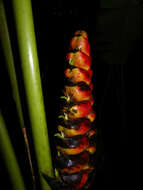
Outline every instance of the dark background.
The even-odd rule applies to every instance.
[[[52,153],[54,155],[55,149],[52,138],[57,126],[57,120],[59,109],[59,97],[61,96],[64,85],[64,79],[65,57],[69,47],[69,42],[75,31],[82,28],[88,32],[91,49],[94,89],[93,94],[95,98],[95,107],[97,114],[96,126],[97,130],[97,161],[96,159],[97,168],[96,179],[93,188],[98,189],[106,188],[115,189],[126,187],[127,188],[138,185],[139,179],[135,180],[135,176],[139,173],[133,169],[137,168],[138,156],[138,144],[136,140],[139,134],[140,118],[140,112],[138,106],[141,105],[141,78],[142,74],[140,74],[142,62],[143,24],[143,5],[142,1],[110,1],[99,1],[93,2],[57,0],[49,1],[36,1],[32,0],[32,4],[39,61],[45,106]],[[23,174],[26,180],[27,188],[30,189],[30,180],[31,180],[28,162],[25,158],[26,153],[21,132],[19,129],[19,123],[17,119],[15,104],[12,96],[10,84],[7,72],[5,67],[3,54],[0,48],[0,81],[1,109],[5,119]],[[29,126],[29,121],[26,104],[22,77],[15,29],[12,10],[10,2],[6,0],[5,5],[15,62],[22,100],[23,109],[26,120],[26,126]],[[9,189],[10,185],[3,161],[0,156],[0,173],[2,174],[1,181],[5,186],[5,189]],[[27,130],[31,134],[30,126]]]

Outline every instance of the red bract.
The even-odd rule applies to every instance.
[[[87,36],[86,37],[85,33],[80,32],[78,33],[71,39],[70,44],[70,48],[73,50],[81,51],[82,52],[89,56],[90,56],[90,46]]]
[[[86,118],[88,114],[92,111],[92,107],[89,101],[87,101],[87,102],[79,104],[77,104],[69,108],[68,106],[63,108],[63,112],[65,115],[66,113],[68,117],[71,121],[71,119]]]
[[[74,100],[76,102],[87,101],[91,99],[92,95],[92,93],[90,89],[85,90],[81,87],[78,85],[74,85],[76,86],[65,86],[65,90],[64,92],[65,96],[69,96],[71,100]]]
[[[65,75],[71,82],[76,83],[80,82],[84,82],[89,85],[91,81],[92,74],[92,70],[90,69],[87,71],[83,69],[79,68],[72,68],[74,69],[67,68],[65,71]]]
[[[70,65],[80,68],[85,69],[83,70],[88,70],[90,69],[91,61],[91,57],[80,51],[76,51],[78,52],[69,52],[66,57],[66,58]]]

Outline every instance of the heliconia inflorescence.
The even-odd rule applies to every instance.
[[[94,101],[92,94],[93,86],[91,82],[92,75],[90,51],[90,45],[88,40],[88,36],[86,32],[81,30],[75,32],[73,39],[71,39],[70,44],[69,53],[67,53],[66,60],[68,63],[68,68],[66,68],[64,73],[66,78],[66,84],[64,88],[64,94],[61,98],[64,100],[64,104],[62,106],[59,124],[58,127],[58,133],[55,134],[55,139],[57,152],[56,163],[56,174],[55,179],[50,178],[43,174],[45,178],[52,187],[56,189],[69,190],[88,189],[95,175],[95,169],[96,141],[96,131],[94,122],[96,117],[95,111],[93,111],[93,107]]]

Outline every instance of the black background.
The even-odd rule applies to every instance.
[[[79,29],[83,29],[87,31],[89,36],[89,40],[91,45],[92,67],[94,73],[93,78],[94,90],[93,94],[96,102],[95,107],[97,114],[96,129],[97,127],[97,169],[96,180],[92,188],[99,189],[105,188],[116,189],[124,187],[131,187],[135,184],[134,170],[137,166],[135,159],[138,155],[136,139],[138,135],[140,112],[137,106],[141,104],[141,78],[142,74],[140,74],[141,64],[143,60],[142,55],[143,29],[143,11],[142,2],[132,1],[128,2],[124,5],[112,7],[111,3],[109,7],[104,6],[98,2],[94,4],[90,2],[76,1],[55,0],[50,2],[46,1],[36,1],[32,0],[32,4],[39,63],[47,121],[47,125],[49,130],[50,142],[53,156],[55,149],[52,138],[56,130],[59,107],[59,98],[62,93],[64,82],[65,57],[69,47],[69,42],[75,31]],[[0,49],[0,79],[1,109],[5,119],[23,174],[26,180],[27,188],[30,189],[31,187],[30,183],[31,179],[28,162],[26,158],[26,151],[24,147],[23,138],[20,130],[16,112],[15,104],[12,96],[10,84],[7,72],[5,67],[2,49]],[[14,56],[23,108],[26,125],[30,136],[31,132],[28,115],[25,97],[18,49],[12,9],[10,2],[6,0],[5,5],[7,16],[9,29]],[[2,174],[1,181],[5,186],[5,189],[9,189],[10,185],[4,164],[1,158],[0,173]]]

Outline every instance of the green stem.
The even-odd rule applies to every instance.
[[[14,151],[9,137],[6,128],[5,123],[2,116],[1,111],[0,113],[0,153],[2,156],[8,171],[10,178],[12,186],[14,190],[26,190],[25,186],[21,173],[20,169],[18,165]]]
[[[29,112],[32,130],[33,140],[35,146],[35,150],[38,164],[39,172],[45,172],[47,169],[47,175],[52,176],[53,174],[51,154],[48,136],[48,132],[46,122],[46,118],[43,99],[41,81],[39,67],[37,52],[35,35],[32,11],[31,2],[30,0],[13,0],[13,7],[14,13],[17,32],[17,35],[19,46],[20,55],[24,81],[26,93]],[[41,177],[42,190],[46,190],[51,188],[46,184],[44,179]]]
[[[6,20],[5,9],[4,10],[3,0],[0,0],[0,40],[2,47],[4,56],[6,61],[6,65],[10,80],[12,88],[13,96],[14,99],[16,103],[16,105],[18,112],[21,126],[24,128],[24,122],[22,110],[21,105],[19,92],[17,80],[16,75],[14,64],[14,59],[13,57],[11,45],[9,35],[8,28]]]
[[[30,149],[27,134],[25,126],[24,121],[23,115],[22,108],[19,91],[18,85],[15,68],[14,65],[14,61],[11,44],[9,34],[6,17],[3,0],[0,0],[0,40],[4,56],[7,69],[11,84],[13,97],[15,102],[18,115],[24,138],[27,151],[29,162],[33,179],[33,183],[35,183],[35,180],[33,168],[31,158]]]

